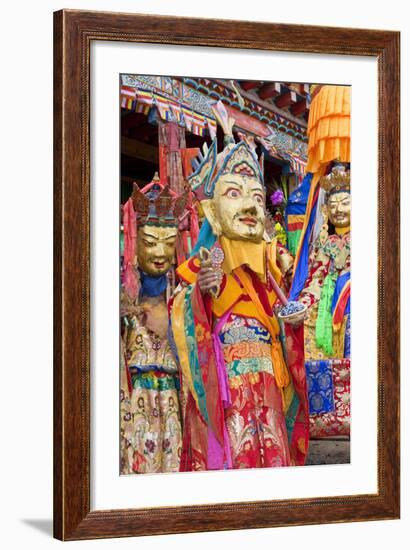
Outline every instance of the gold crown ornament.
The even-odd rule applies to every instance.
[[[133,192],[131,196],[133,203],[133,207],[136,217],[137,225],[178,226],[180,220],[185,210],[187,203],[187,194],[184,193],[178,196],[170,190],[169,184],[162,186],[154,177],[153,181],[141,190],[135,182],[133,186]]]
[[[225,134],[224,141],[225,146],[222,152],[218,154],[217,149],[217,138],[213,140],[210,147],[205,143],[197,158],[192,162],[195,170],[188,178],[188,181],[196,198],[200,201],[212,198],[214,193],[215,185],[219,178],[225,174],[239,174],[257,178],[263,185],[263,175],[260,163],[254,150],[245,139],[236,144],[232,134],[232,130],[235,120],[229,116],[221,100],[213,106],[213,111]]]
[[[350,170],[346,169],[345,165],[341,164],[336,164],[332,169],[331,173],[325,176],[322,176],[319,183],[321,188],[326,191],[327,196],[340,192],[345,192],[350,193]]]
[[[197,160],[197,169],[188,179],[194,194],[199,201],[205,200],[213,197],[216,182],[223,174],[238,174],[257,178],[263,185],[263,177],[261,167],[256,155],[246,141],[241,141],[237,144],[231,143],[227,145],[221,153],[217,154],[217,142],[215,137],[210,148],[204,150],[205,154],[201,154]]]

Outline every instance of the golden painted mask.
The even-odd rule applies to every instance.
[[[263,185],[263,174],[257,156],[246,140],[235,144],[232,136],[226,136],[227,142],[222,152],[217,155],[217,144],[215,138],[208,150],[207,146],[196,160],[197,169],[188,179],[196,198],[200,201],[201,206],[214,234],[218,237],[223,236],[230,239],[249,241],[258,243],[263,239],[265,228],[265,193]]]
[[[265,193],[260,180],[254,177],[231,173],[220,176],[215,185],[213,199],[202,201],[201,205],[213,230],[214,234],[236,240],[245,240],[259,243],[263,238],[265,226]]]
[[[327,200],[327,212],[329,221],[337,228],[343,228],[350,227],[351,207],[351,194],[345,191],[339,191],[341,192],[332,193]]]
[[[168,272],[174,262],[175,254],[175,247],[177,232],[177,227],[172,227],[149,225],[143,225],[138,228],[137,239],[137,245],[138,265],[141,270],[150,275],[155,276],[160,276]]]

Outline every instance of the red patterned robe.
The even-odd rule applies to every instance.
[[[206,365],[201,366],[201,376],[196,380],[197,388],[203,383],[206,396],[201,400],[201,392],[195,390],[195,379],[191,384],[189,378],[196,377],[182,367],[182,383],[187,393],[187,405],[184,416],[184,439],[180,470],[199,470],[229,468],[247,468],[285,466],[304,463],[308,443],[306,390],[303,363],[303,337],[294,333],[289,329],[287,333],[289,353],[287,366],[284,360],[280,341],[279,326],[273,311],[277,298],[268,276],[259,275],[247,266],[241,266],[240,270],[225,271],[218,297],[203,296],[194,288],[195,300],[203,300],[203,315],[195,318],[195,335],[199,350],[209,331],[213,333],[213,350],[208,346],[207,352],[199,356]],[[194,257],[177,269],[181,279],[190,287],[195,286],[199,263]],[[277,259],[272,257],[266,263],[266,268],[271,269],[275,277],[281,279],[280,270],[271,262]],[[288,384],[283,389],[277,380],[284,376],[288,376]],[[220,398],[212,402],[206,392],[219,393]],[[213,428],[220,420],[220,447],[216,440],[219,436]],[[222,372],[212,378],[212,372],[218,370],[218,363],[223,365]],[[221,459],[218,463],[214,449],[222,448]],[[219,363],[212,358],[214,353],[218,356],[218,346],[221,353]],[[183,307],[173,312],[174,316],[183,314]],[[179,298],[178,307],[184,300]],[[272,255],[272,246],[267,247]]]

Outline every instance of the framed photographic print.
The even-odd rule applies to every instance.
[[[55,163],[54,168],[54,360],[54,531],[57,538],[67,540],[399,518],[399,282],[399,32],[64,10],[54,14]]]

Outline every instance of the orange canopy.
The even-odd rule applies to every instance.
[[[350,86],[324,85],[313,98],[310,109],[307,132],[309,137],[308,148],[308,161],[306,172],[323,174],[327,164],[332,161],[350,162]]]

